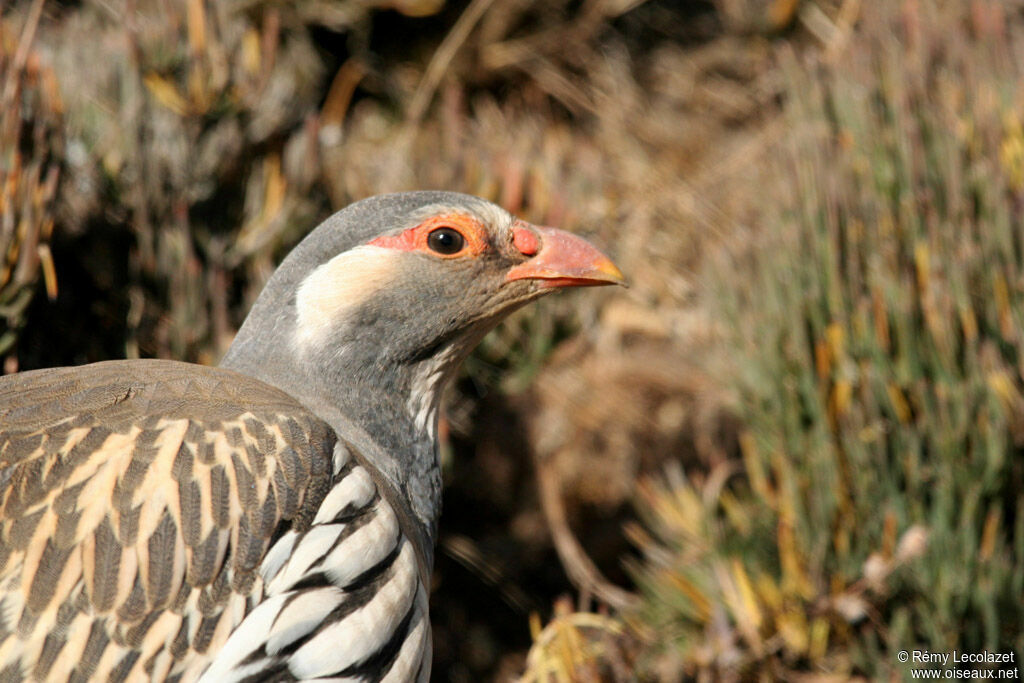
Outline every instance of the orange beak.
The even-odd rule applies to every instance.
[[[527,261],[510,269],[506,277],[506,281],[529,279],[538,280],[543,287],[601,286],[618,284],[625,285],[625,277],[612,261],[584,239],[565,231],[554,228],[530,225],[529,229],[537,234],[540,239],[540,247],[534,256]]]

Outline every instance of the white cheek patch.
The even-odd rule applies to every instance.
[[[342,253],[315,269],[301,284],[296,294],[297,322],[297,340],[302,348],[321,341],[346,313],[358,307],[394,281],[397,265],[395,260],[398,255],[394,250],[368,245],[363,245]]]

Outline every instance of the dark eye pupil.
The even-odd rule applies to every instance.
[[[431,232],[428,236],[428,245],[431,250],[444,255],[449,255],[457,253],[464,247],[464,238],[459,232],[451,228],[440,228]]]

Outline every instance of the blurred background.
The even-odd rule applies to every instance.
[[[375,0],[0,0],[0,354],[5,372],[126,357],[161,357],[216,364],[277,261],[315,224],[353,200],[384,191],[443,188],[486,196],[527,219],[584,233],[615,258],[632,287],[553,296],[513,317],[481,344],[448,397],[444,423],[445,505],[432,599],[436,680],[829,680],[906,678],[898,650],[1024,652],[1024,2],[1018,0]]]

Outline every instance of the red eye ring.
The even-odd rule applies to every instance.
[[[464,248],[466,241],[462,233],[450,226],[442,226],[431,231],[427,236],[427,245],[430,250],[442,255],[448,256],[457,254]]]
[[[403,251],[418,251],[427,252],[442,258],[460,258],[467,255],[477,255],[488,249],[488,239],[486,227],[476,218],[461,213],[450,213],[435,216],[397,235],[383,235],[368,242],[369,245]]]

